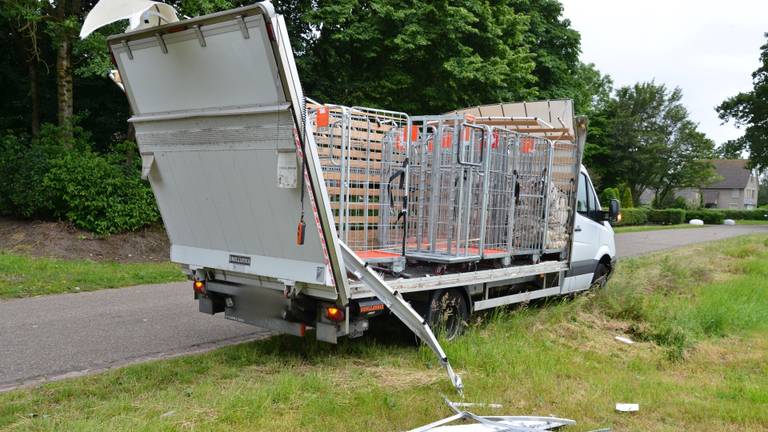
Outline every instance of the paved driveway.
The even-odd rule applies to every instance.
[[[616,239],[617,254],[621,257],[630,257],[701,242],[719,240],[731,237],[755,233],[768,233],[768,225],[736,225],[734,226],[718,226],[689,229],[676,229],[617,234]]]
[[[82,293],[57,295],[0,302],[0,389],[8,389],[20,384],[77,375],[140,361],[202,351],[229,344],[266,337],[270,332],[255,327],[226,320],[221,316],[210,316],[198,313],[189,282],[158,285],[149,285]],[[714,240],[756,232],[768,232],[768,226],[734,226],[619,234],[616,239],[618,252],[623,258],[698,242]]]

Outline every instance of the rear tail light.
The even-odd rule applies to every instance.
[[[326,308],[326,317],[330,320],[336,322],[342,322],[345,318],[344,310],[335,306],[330,306]]]
[[[196,293],[200,294],[204,294],[205,292],[205,282],[200,280],[195,280],[193,283],[193,288]]]

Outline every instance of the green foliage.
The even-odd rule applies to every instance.
[[[687,201],[684,197],[680,196],[674,198],[668,207],[669,208],[681,209],[685,210],[689,208],[688,202]]]
[[[582,113],[591,106],[592,97],[603,89],[600,74],[592,65],[584,65],[579,62],[580,44],[580,34],[570,27],[570,20],[561,18],[563,9],[559,0],[508,0],[500,2],[500,7],[510,9],[527,18],[527,27],[523,34],[523,43],[533,55],[534,67],[532,72],[535,77],[535,84],[540,98],[561,98],[566,97],[575,99],[577,112]]]
[[[712,210],[701,209],[697,210],[690,210],[686,211],[686,220],[689,221],[693,219],[698,219],[702,220],[705,224],[709,224],[718,225],[722,224],[725,217],[723,213],[716,210]]]
[[[728,99],[716,108],[720,118],[724,121],[733,121],[737,127],[745,127],[745,132],[742,138],[724,144],[724,153],[731,156],[740,154],[745,150],[749,151],[750,162],[752,166],[761,170],[768,168],[768,43],[761,46],[760,61],[760,67],[752,73],[753,85],[753,90],[740,93]],[[768,38],[768,32],[764,35]]]
[[[0,194],[3,198],[0,202],[0,214],[28,217],[49,217],[54,210],[56,196],[44,185],[42,180],[51,167],[52,162],[62,157],[68,152],[78,152],[88,147],[88,134],[79,127],[69,127],[63,128],[47,124],[42,127],[39,137],[32,139],[25,136],[7,134],[0,136],[0,169],[7,181],[0,182]]]
[[[642,225],[648,223],[648,214],[649,210],[645,208],[635,208],[630,207],[626,208],[621,208],[621,214],[622,216],[621,221],[616,224],[618,226],[623,226]]]
[[[626,207],[628,208],[634,206],[633,196],[630,188],[625,183],[619,187],[620,191],[620,200],[622,208]]]
[[[600,202],[605,206],[607,206],[611,199],[620,199],[619,188],[605,188],[600,195]]]
[[[531,47],[526,44],[526,32],[530,19],[516,12],[508,3],[470,0],[448,3],[436,3],[423,0],[396,1],[372,0],[346,0],[333,2],[319,1],[315,7],[305,13],[301,18],[320,31],[305,35],[306,52],[297,59],[306,94],[321,100],[344,104],[375,106],[410,112],[429,113],[441,112],[465,106],[505,100],[515,100],[536,94],[531,90],[536,80],[532,72],[535,66]]]
[[[762,178],[759,182],[758,196],[758,200],[757,205],[761,207],[768,206],[768,178]]]
[[[668,209],[652,209],[648,210],[648,222],[653,224],[670,225],[681,224],[685,222],[686,214],[685,210],[676,208],[670,208]]]
[[[135,145],[123,143],[115,147],[116,151],[103,155],[90,151],[89,136],[78,127],[62,128],[45,124],[39,137],[31,140],[27,137],[10,134],[0,136],[0,167],[8,181],[0,183],[0,214],[23,217],[50,218],[63,218],[71,221],[77,226],[101,234],[107,234],[128,230],[133,230],[158,220],[159,216],[151,190],[139,177],[139,159],[136,153]]]
[[[59,201],[53,215],[59,217],[65,217],[79,227],[100,234],[109,234],[118,232],[135,230],[151,222],[158,220],[159,216],[151,190],[142,182],[137,174],[130,176],[125,175],[120,166],[110,162],[107,158],[91,152],[78,153],[70,153],[54,162],[45,177],[43,183]]]
[[[768,210],[762,209],[746,210],[726,209],[716,210],[723,214],[724,218],[728,219],[739,220],[768,220]]]
[[[614,96],[595,116],[598,133],[593,134],[585,151],[585,163],[596,171],[604,184],[627,184],[633,197],[638,197],[645,189],[657,190],[662,203],[674,188],[698,186],[713,176],[714,169],[706,160],[714,155],[714,143],[697,130],[697,125],[688,118],[688,112],[681,102],[682,96],[680,89],[668,90],[665,86],[649,82],[617,89]]]

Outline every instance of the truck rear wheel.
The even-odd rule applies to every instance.
[[[462,334],[467,326],[469,315],[469,307],[465,298],[460,291],[454,289],[437,291],[431,298],[426,318],[434,332],[448,340],[453,340]]]

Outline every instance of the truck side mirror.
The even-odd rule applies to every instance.
[[[618,200],[616,199],[611,199],[609,203],[608,216],[611,221],[615,221],[619,217],[620,211],[620,204]]]

